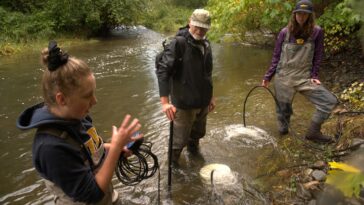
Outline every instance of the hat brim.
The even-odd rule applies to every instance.
[[[203,28],[210,29],[210,25],[208,24],[202,23],[197,21],[191,20],[190,23],[191,25]]]
[[[312,11],[304,9],[297,9],[292,12],[294,13],[299,12],[312,13]]]

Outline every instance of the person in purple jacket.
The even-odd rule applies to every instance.
[[[137,119],[131,120],[131,116],[127,114],[119,128],[113,126],[111,142],[107,143],[100,137],[92,123],[92,118],[88,115],[90,110],[97,102],[95,94],[96,88],[95,78],[91,70],[85,62],[74,57],[69,57],[66,53],[62,52],[55,41],[51,41],[48,48],[42,51],[42,60],[46,67],[43,74],[42,83],[44,102],[37,104],[26,109],[17,120],[17,127],[23,130],[36,129],[32,152],[33,163],[37,171],[44,179],[47,189],[54,197],[54,204],[59,205],[81,205],[96,204],[100,205],[121,204],[120,200],[112,185],[112,177],[120,156],[122,152],[130,154],[125,145],[130,142],[140,139],[142,134],[136,137],[132,136],[142,127]]]
[[[321,125],[329,116],[332,110],[338,102],[336,97],[322,85],[319,79],[318,73],[324,50],[324,35],[323,30],[319,26],[315,25],[313,10],[313,4],[307,0],[300,0],[296,5],[292,13],[291,18],[287,26],[280,31],[276,43],[270,67],[265,74],[262,82],[262,86],[268,87],[273,76],[275,75],[274,86],[276,97],[278,101],[277,112],[279,131],[281,135],[288,134],[288,129],[292,112],[292,103],[295,93],[298,92],[303,95],[315,105],[316,110],[312,118],[311,124],[306,134],[306,139],[316,142],[329,143],[333,141],[331,137],[323,135],[321,131]]]

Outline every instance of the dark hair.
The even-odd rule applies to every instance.
[[[295,18],[296,12],[291,13],[291,17],[287,27],[288,27],[288,30],[292,36],[293,35],[296,38],[302,38],[306,39],[311,36],[315,25],[315,20],[314,13],[309,13],[309,16],[302,28],[301,28],[296,20],[296,16]]]
[[[80,85],[79,83],[81,78],[89,76],[92,72],[88,65],[83,61],[74,57],[68,57],[67,55],[67,60],[54,68],[50,69],[49,67],[50,53],[48,47],[42,50],[41,56],[41,60],[45,68],[42,79],[42,85],[43,95],[44,101],[46,105],[51,106],[55,104],[55,96],[58,91],[62,92],[62,93],[67,96]]]

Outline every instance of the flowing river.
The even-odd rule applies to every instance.
[[[181,167],[173,171],[171,193],[167,187],[169,122],[161,111],[157,81],[154,70],[154,60],[156,55],[162,48],[161,42],[167,37],[142,27],[137,27],[128,30],[116,31],[113,38],[103,39],[97,42],[69,48],[68,53],[86,61],[93,70],[96,75],[98,104],[90,111],[100,136],[109,139],[112,125],[119,125],[126,114],[130,114],[140,120],[146,140],[153,143],[152,150],[158,157],[160,168],[160,178],[157,174],[135,186],[125,186],[114,177],[113,182],[124,204],[266,204],[265,192],[280,184],[286,184],[288,179],[269,175],[268,173],[278,167],[295,164],[285,139],[279,136],[276,126],[274,101],[268,92],[259,88],[250,95],[246,107],[246,117],[248,128],[243,127],[243,102],[250,89],[259,84],[270,62],[272,49],[263,49],[241,44],[212,44],[214,60],[213,78],[217,107],[208,117],[207,133],[201,142],[201,151],[203,158],[194,161],[185,150],[181,157]],[[31,150],[34,131],[22,132],[15,127],[16,118],[25,108],[42,100],[40,83],[42,72],[40,52],[0,58],[0,160],[1,164],[0,175],[0,204],[52,204],[52,198],[47,191],[41,178],[33,167]],[[199,172],[202,167],[213,163],[225,164],[230,168],[236,180],[232,183],[224,183],[213,186],[202,179]],[[313,110],[312,106],[299,95],[294,102],[294,112],[292,126],[298,134],[302,134]]]

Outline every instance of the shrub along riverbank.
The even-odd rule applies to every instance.
[[[66,43],[73,43],[78,40],[84,42],[89,39],[101,37],[107,37],[111,30],[117,26],[122,25],[144,25],[148,28],[162,32],[175,32],[179,26],[187,24],[188,18],[193,8],[202,7],[206,4],[207,0],[188,0],[184,1],[170,0],[136,0],[132,1],[126,0],[75,0],[71,1],[67,0],[2,0],[0,3],[0,55],[12,55],[17,53],[24,52],[41,44],[45,45],[51,39],[61,39]]]
[[[212,13],[212,28],[209,34],[209,39],[218,41],[224,34],[229,33],[237,37],[237,41],[244,40],[247,31],[263,31],[277,34],[282,27],[286,25],[296,0],[288,0],[283,2],[279,0],[229,0],[225,1],[213,0],[187,0],[183,1],[173,0],[137,0],[133,1],[123,0],[72,0],[1,0],[0,5],[0,55],[9,55],[21,51],[26,45],[30,45],[34,42],[41,42],[56,38],[71,38],[84,39],[107,36],[112,28],[121,25],[143,25],[151,29],[161,32],[175,32],[177,28],[186,25],[191,11],[196,8],[206,7]],[[339,53],[351,42],[354,35],[361,28],[360,24],[363,20],[363,12],[364,2],[357,0],[328,0],[324,1],[318,0],[312,0],[314,4],[318,22],[325,30],[326,34],[325,43],[327,51],[331,53]]]

